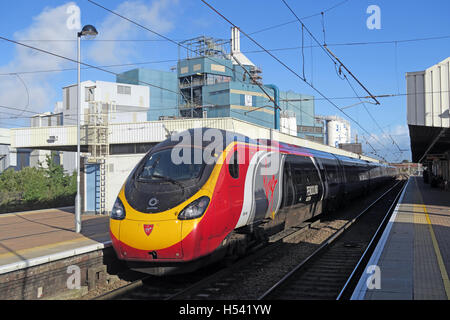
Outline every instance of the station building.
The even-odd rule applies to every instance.
[[[431,184],[435,186],[439,185],[447,189],[450,178],[450,117],[449,113],[450,95],[450,57],[422,71],[412,72],[406,73],[407,93],[407,120],[409,129],[411,144],[412,162],[422,163],[427,169]]]

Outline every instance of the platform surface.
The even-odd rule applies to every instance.
[[[22,269],[27,267],[49,262],[79,254],[101,249],[111,244],[109,236],[109,216],[82,215],[82,229],[80,234],[75,232],[74,211],[73,206],[68,208],[50,209],[4,214],[0,214],[0,274]]]
[[[450,192],[432,188],[428,184],[424,184],[422,177],[410,177],[393,214],[360,280],[352,296],[352,300],[450,300],[450,282],[448,277],[450,270]]]

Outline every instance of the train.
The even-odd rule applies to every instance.
[[[392,180],[397,176],[397,169],[386,164],[359,159],[267,139],[252,139],[244,135],[229,131],[209,128],[197,128],[170,137],[151,148],[131,172],[121,188],[110,215],[110,235],[113,247],[119,259],[124,260],[131,269],[155,275],[190,272],[216,261],[224,261],[245,255],[249,248],[267,240],[269,236],[328,211],[336,210],[339,206]]]

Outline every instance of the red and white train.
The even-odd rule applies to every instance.
[[[232,256],[244,254],[249,245],[263,241],[267,236],[320,214],[327,208],[332,209],[343,203],[395,178],[397,173],[396,168],[380,163],[351,158],[316,150],[268,140],[253,140],[247,137],[227,131],[203,128],[187,130],[184,135],[193,138],[180,141],[169,138],[153,147],[136,166],[127,179],[119,193],[111,214],[110,233],[113,245],[119,259],[126,260],[131,268],[154,274],[174,272],[187,272],[228,255]],[[198,129],[203,136],[209,129],[220,133],[221,138],[217,138],[213,149],[209,141],[194,139]],[[174,161],[174,156],[181,157],[184,161]]]

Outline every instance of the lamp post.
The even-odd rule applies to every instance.
[[[77,192],[75,200],[75,229],[76,233],[81,233],[81,207],[80,184],[80,161],[81,163],[80,154],[80,138],[81,104],[81,100],[80,77],[80,40],[82,36],[90,37],[91,38],[95,37],[98,33],[95,27],[91,25],[85,25],[81,31],[77,33],[77,60],[78,64],[77,81]]]

